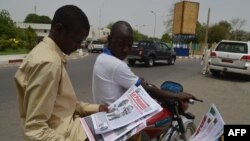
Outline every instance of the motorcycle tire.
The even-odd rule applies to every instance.
[[[183,141],[183,139],[181,139],[180,134],[180,133],[177,128],[173,130],[172,129],[172,133],[162,133],[162,135],[160,139],[160,141]],[[187,139],[187,140],[193,135],[196,130],[196,127],[194,123],[192,122],[188,122],[190,123],[186,123],[185,126],[186,131],[185,135]],[[168,132],[167,130],[166,132]],[[169,137],[170,136],[172,137]]]

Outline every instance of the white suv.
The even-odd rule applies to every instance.
[[[93,40],[89,43],[88,48],[88,52],[94,52],[94,51],[98,52],[102,52],[105,45],[103,42],[94,40],[93,42]]]
[[[216,76],[220,74],[220,72],[228,72],[242,74],[246,75],[250,75],[250,42],[242,41],[237,41],[223,40],[219,42],[215,48],[214,51],[211,52],[210,57],[209,64],[210,62],[209,68],[210,66],[210,72],[214,75]]]

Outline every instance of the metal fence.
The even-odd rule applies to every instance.
[[[176,52],[177,56],[182,56],[197,55],[202,55],[204,47],[204,45],[202,44],[196,44],[198,43],[194,44],[193,43],[185,44],[181,43],[183,44],[178,43],[180,44],[175,43],[175,44],[168,43],[168,46],[173,47]]]

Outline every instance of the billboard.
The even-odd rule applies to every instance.
[[[197,2],[186,1],[182,1],[175,4],[174,11],[173,28],[173,33],[174,35],[181,34],[189,34],[193,35],[195,34],[196,26],[198,18],[199,8],[199,3]]]

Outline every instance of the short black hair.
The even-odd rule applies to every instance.
[[[116,31],[118,31],[122,30],[122,26],[123,28],[124,29],[129,32],[133,34],[133,30],[131,26],[128,22],[124,21],[117,21],[116,24],[115,22],[113,26],[112,26],[110,35],[113,36],[115,34],[120,33]]]
[[[71,5],[65,5],[56,10],[56,11],[52,20],[51,28],[53,28],[56,24],[61,23],[65,29],[69,31],[69,30],[73,30],[76,26],[80,26],[79,25],[85,29],[89,32],[90,27],[88,19],[84,12],[79,8],[77,6]]]

